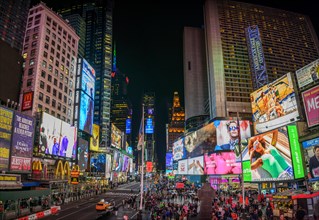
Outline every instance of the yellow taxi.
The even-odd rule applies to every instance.
[[[105,211],[109,210],[112,206],[112,204],[108,202],[103,199],[99,201],[96,205],[96,211]]]

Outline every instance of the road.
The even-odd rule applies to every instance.
[[[85,201],[75,202],[61,207],[61,211],[57,214],[53,216],[49,216],[44,219],[49,220],[94,220],[98,219],[101,220],[103,219],[108,220],[123,219],[123,215],[126,214],[128,215],[130,219],[134,219],[137,213],[135,210],[124,208],[121,205],[123,199],[127,199],[132,195],[138,196],[139,194],[140,182],[132,182],[124,185],[121,185],[117,188],[109,191],[104,194],[99,195],[89,199]],[[120,206],[117,216],[111,214],[106,216],[99,216],[95,209],[96,203],[102,199],[104,199],[107,201],[115,201],[116,206]]]

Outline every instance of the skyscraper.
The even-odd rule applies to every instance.
[[[237,112],[243,116],[251,112],[250,101],[250,93],[253,91],[248,48],[245,30],[249,27],[256,25],[258,26],[263,47],[264,57],[267,68],[267,74],[269,83],[289,72],[293,73],[298,69],[313,61],[318,58],[319,54],[318,39],[308,16],[282,10],[257,5],[225,0],[206,0],[204,8],[206,53],[208,72],[210,111],[210,117],[213,118],[217,116],[223,117],[228,116],[236,116]]]
[[[153,92],[145,92],[143,96],[144,112],[144,119],[145,139],[145,161],[155,162],[155,131],[155,118],[156,114],[155,107],[155,93]],[[154,163],[152,167],[155,167]]]
[[[181,106],[178,92],[174,92],[173,103],[171,110],[168,127],[167,130],[167,138],[168,136],[167,144],[168,144],[167,148],[167,152],[172,152],[172,145],[176,139],[184,133],[185,114],[183,107]]]
[[[17,49],[21,52],[22,50],[23,40],[26,28],[28,13],[29,8],[30,4],[30,0],[16,1],[18,0],[1,0],[0,3],[0,39],[8,43],[12,47]]]
[[[100,130],[102,143],[109,143],[110,127],[111,88],[112,55],[112,26],[113,0],[108,0],[104,1],[100,0],[95,0],[87,3],[83,3],[59,10],[59,13],[65,18],[69,19],[71,15],[79,15],[85,20],[85,45],[84,58],[92,65],[96,72],[95,96],[94,105],[94,123],[100,125]],[[75,26],[74,22],[71,24]],[[83,27],[81,25],[77,27]]]
[[[75,91],[75,80],[76,64],[78,52],[78,44],[79,38],[72,27],[58,15],[41,2],[41,3],[31,8],[29,12],[26,33],[24,40],[23,51],[23,56],[25,59],[25,65],[22,83],[22,88],[20,92],[20,100],[21,110],[33,116],[37,111],[41,109],[71,124],[73,120],[74,99]],[[26,102],[31,103],[27,105]]]

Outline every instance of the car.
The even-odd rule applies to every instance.
[[[97,201],[96,207],[96,211],[101,212],[110,212],[113,210],[113,206],[112,203],[108,202],[103,199],[101,199],[98,203]]]

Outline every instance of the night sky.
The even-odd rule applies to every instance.
[[[178,91],[183,105],[183,65],[182,42],[183,26],[189,26],[200,27],[204,25],[203,18],[203,0],[190,0],[186,1],[176,0],[147,1],[115,0],[115,5],[113,21],[113,40],[115,41],[117,50],[117,67],[129,77],[130,81],[128,89],[129,96],[133,104],[133,138],[137,137],[141,116],[141,102],[143,93],[149,91],[155,92],[156,98],[156,143],[160,165],[159,169],[164,169],[165,163],[164,161],[166,148],[165,125],[168,121],[168,108],[171,104],[174,91]],[[308,0],[298,1],[258,0],[241,0],[241,2],[254,3],[266,6],[283,9],[309,15],[313,23],[318,35],[319,33],[319,17],[318,12],[312,1]],[[49,6],[54,9],[73,2],[64,0],[48,1],[43,0]],[[34,0],[32,4],[39,1]]]

